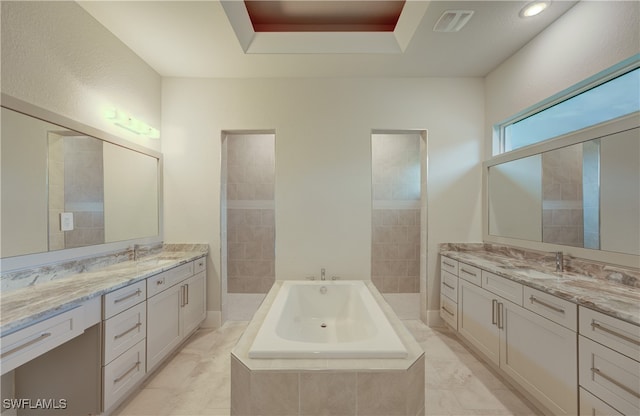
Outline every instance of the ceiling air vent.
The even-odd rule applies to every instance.
[[[466,10],[446,10],[438,20],[434,26],[433,31],[438,32],[456,32],[462,29],[467,23],[473,15],[474,11]]]

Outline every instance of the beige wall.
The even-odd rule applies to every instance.
[[[492,132],[493,126],[526,109],[598,73],[640,53],[640,33],[637,28],[637,23],[640,18],[640,2],[630,1],[582,1],[577,4],[521,49],[487,75],[485,79],[485,154],[490,158],[494,138]],[[513,244],[521,244],[534,249],[554,251],[563,250],[568,254],[597,260],[630,265],[637,264],[637,256],[619,256],[612,253],[601,252],[558,245],[525,242],[521,240]]]
[[[111,33],[73,1],[35,2],[2,2],[1,3],[1,58],[2,63],[1,84],[2,92],[122,138],[159,151],[160,143],[156,140],[143,138],[115,125],[103,117],[107,109],[118,108],[156,128],[160,126],[160,95],[161,80],[158,74]]]
[[[640,52],[640,32],[637,27],[637,23],[640,19],[640,2],[632,1],[582,1],[577,4],[521,49],[487,75],[485,79],[486,107],[486,155],[491,156],[492,126],[600,72]]]
[[[345,279],[369,279],[371,274],[371,129],[428,130],[429,167],[428,198],[429,260],[427,290],[431,309],[438,309],[439,290],[436,269],[438,243],[452,241],[481,241],[480,203],[483,117],[483,84],[481,79],[377,79],[359,78],[355,79],[163,79],[163,147],[165,174],[165,242],[193,241],[209,242],[211,250],[208,279],[209,311],[220,311],[220,183],[221,135],[223,130],[276,130],[275,176],[276,279],[301,279],[325,267],[328,276],[338,275]]]

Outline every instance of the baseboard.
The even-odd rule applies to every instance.
[[[427,313],[427,323],[426,321],[427,326],[432,327],[445,327],[446,325],[445,321],[440,317],[440,311],[438,310],[428,310]]]
[[[221,311],[207,311],[207,315],[200,327],[203,328],[218,329],[221,325]]]

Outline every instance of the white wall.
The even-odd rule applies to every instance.
[[[156,128],[160,127],[160,97],[161,79],[157,73],[73,1],[55,1],[51,2],[1,2],[1,59],[2,63],[1,84],[2,92],[88,125],[155,150],[160,150],[159,140],[145,139],[114,125],[104,117],[105,110],[116,107]]]
[[[492,145],[492,126],[622,61],[640,53],[640,33],[636,24],[640,19],[640,1],[583,1],[578,3],[524,47],[492,71],[485,79],[485,154],[490,158]],[[637,264],[637,256],[619,256],[613,253],[534,243],[520,242],[530,248],[553,251],[562,250],[571,255],[620,264]]]
[[[491,156],[491,127],[521,111],[640,52],[640,34],[637,24],[640,19],[640,1],[583,1],[578,3],[529,43],[486,76],[485,81],[486,105],[486,155]]]
[[[429,180],[428,185],[429,281],[427,285],[431,309],[438,309],[439,279],[435,279],[438,244],[446,241],[481,241],[481,175],[483,116],[483,84],[481,79],[360,79],[164,79],[162,103],[165,204],[165,242],[208,242],[211,250],[208,279],[209,311],[220,311],[220,166],[222,130],[275,129],[276,135],[276,275],[278,279],[302,278],[325,267],[329,275],[339,275],[346,279],[369,279],[371,251],[371,129],[428,129]]]

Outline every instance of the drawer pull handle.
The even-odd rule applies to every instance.
[[[31,340],[9,350],[0,354],[0,358],[3,358],[27,347],[37,343],[47,338],[52,335],[50,332],[46,332],[44,333],[43,333],[39,336]]]
[[[497,323],[497,319],[496,315],[497,311],[497,301],[496,299],[492,299],[492,324],[496,325]]]
[[[463,268],[460,269],[462,273],[465,273],[474,277],[477,277],[477,274],[473,272],[471,272]]]
[[[531,303],[537,303],[548,308],[560,313],[564,314],[566,310],[557,307],[546,302],[542,301],[538,299],[533,295],[531,295],[529,299],[530,299]]]
[[[441,309],[443,310],[451,316],[453,317],[454,315],[455,314],[451,312],[444,306],[442,306]]]
[[[624,340],[640,346],[640,342],[637,340],[627,336],[619,333],[601,325],[598,323],[594,321],[592,321],[591,325],[593,329],[598,329],[603,331],[620,338]]]
[[[138,296],[141,294],[141,290],[139,289],[136,290],[136,291],[128,295],[118,299],[114,300],[114,304],[116,304],[126,300],[130,298]]]
[[[160,285],[164,284],[164,279],[160,279],[156,281],[156,285]]]
[[[455,288],[447,283],[448,282],[443,282],[442,284],[446,287],[452,290],[456,289]]]
[[[139,322],[127,330],[120,334],[114,336],[114,340],[116,340],[122,337],[135,330],[137,330],[141,325],[142,327],[142,323]]]
[[[450,263],[446,261],[443,261],[443,265],[444,264],[449,267],[455,267],[455,264]]]
[[[137,361],[132,367],[123,374],[120,376],[114,379],[113,382],[115,384],[121,381],[128,376],[131,372],[136,371],[138,370],[141,363],[140,361]]]
[[[640,399],[640,393],[639,393],[628,387],[611,377],[601,371],[600,369],[596,368],[591,368],[592,373],[593,373],[601,377],[632,395]]]

